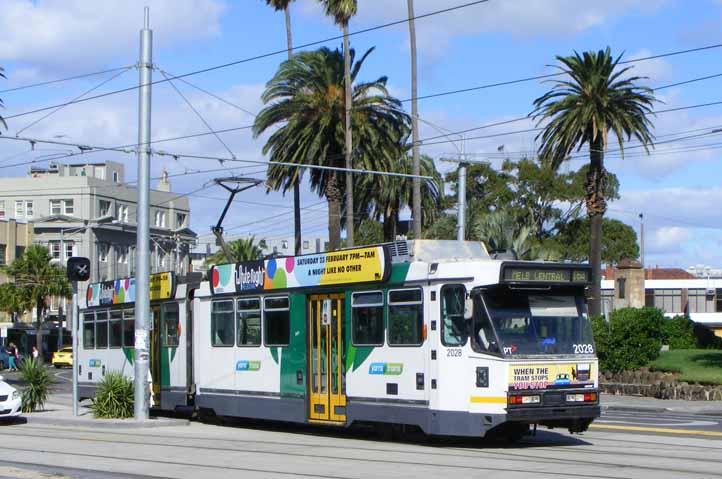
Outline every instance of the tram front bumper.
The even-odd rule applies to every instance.
[[[536,407],[529,407],[507,408],[507,420],[513,422],[536,423],[544,424],[558,421],[565,423],[569,421],[580,420],[592,420],[598,418],[601,414],[601,407],[597,404],[592,405],[568,406]]]

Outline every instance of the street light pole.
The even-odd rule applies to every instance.
[[[78,357],[77,353],[79,348],[78,299],[78,283],[75,279],[72,283],[72,323],[71,327],[72,335],[72,366],[73,370],[72,393],[73,406],[72,408],[73,416],[78,416],[78,377],[79,373],[78,366]]]
[[[140,33],[141,42],[139,67],[140,75],[139,100],[138,165],[138,204],[137,209],[136,280],[134,372],[134,417],[136,421],[146,421],[149,416],[148,376],[149,372],[149,341],[148,334],[150,322],[149,297],[149,244],[150,240],[149,227],[150,163],[151,103],[152,59],[152,34],[149,23],[149,7],[144,8],[144,27]]]

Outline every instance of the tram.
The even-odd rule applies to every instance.
[[[151,276],[151,382],[153,407],[167,410],[190,408],[225,416],[345,426],[357,423],[418,427],[427,434],[477,437],[499,433],[518,438],[533,425],[566,428],[573,432],[584,431],[600,413],[598,390],[598,364],[585,302],[585,288],[592,282],[589,265],[492,259],[481,242],[415,240],[315,254],[213,266],[206,281],[178,282],[172,272]],[[133,377],[133,278],[89,285],[86,306],[81,312],[83,339],[79,353],[81,397],[93,397],[95,387],[111,369]]]

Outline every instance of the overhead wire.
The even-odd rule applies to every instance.
[[[129,66],[121,67],[103,70],[101,71],[77,75],[65,78],[58,79],[23,85],[7,89],[0,90],[1,94],[17,91],[53,84],[100,75],[136,67],[133,65]]]

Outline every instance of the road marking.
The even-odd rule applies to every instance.
[[[640,432],[651,432],[672,434],[695,435],[718,437],[722,437],[722,431],[704,431],[684,429],[661,428],[653,427],[631,426],[600,424],[594,423],[589,428],[617,430],[622,430]]]
[[[54,373],[54,376],[60,379],[62,379],[68,382],[72,382],[72,378],[69,378],[62,376],[59,375],[63,373],[62,371],[60,372],[58,372]]]
[[[629,420],[597,420],[596,423],[607,424],[622,424],[637,425],[651,427],[697,427],[714,426],[718,424],[716,421],[694,421],[671,423],[658,422],[652,423],[647,423]]]

